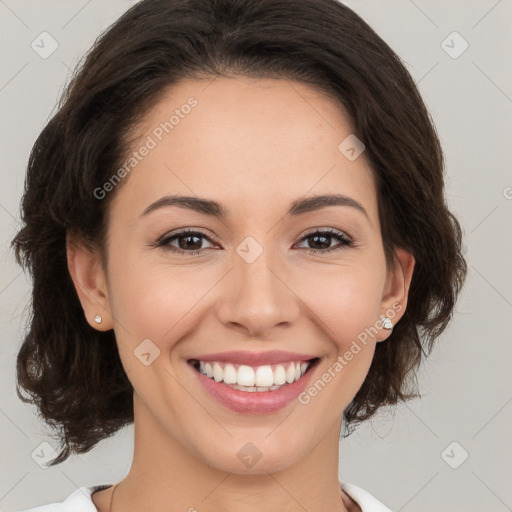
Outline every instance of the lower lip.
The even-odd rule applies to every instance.
[[[222,382],[218,382],[202,374],[189,364],[191,369],[197,377],[204,388],[217,402],[235,412],[259,415],[270,414],[283,408],[295,400],[298,395],[306,388],[313,372],[317,365],[318,360],[316,360],[299,380],[291,384],[287,384],[280,388],[272,391],[254,392],[246,392],[231,388]]]

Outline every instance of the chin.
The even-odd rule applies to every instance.
[[[269,435],[267,433],[260,438],[251,435],[239,436],[224,446],[217,445],[213,454],[210,450],[203,451],[203,460],[209,465],[217,469],[234,474],[247,475],[255,475],[279,472],[286,469],[299,461],[306,454],[282,436],[277,436],[272,440],[264,438]],[[303,449],[306,443],[301,443]]]

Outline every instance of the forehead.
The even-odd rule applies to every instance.
[[[280,79],[216,78],[209,80],[183,80],[163,94],[159,101],[149,109],[136,127],[126,161],[136,158],[114,202],[129,202],[135,211],[142,212],[147,204],[166,194],[183,194],[211,198],[227,206],[229,211],[246,215],[251,207],[277,212],[277,205],[288,206],[294,199],[310,194],[346,194],[363,203],[371,218],[376,216],[376,200],[374,182],[364,154],[352,162],[341,152],[339,146],[352,133],[350,122],[337,103],[320,91],[302,83]]]

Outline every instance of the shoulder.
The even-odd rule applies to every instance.
[[[363,512],[391,512],[391,510],[365,490],[353,484],[340,481],[340,485],[343,491],[351,497],[360,507]]]
[[[111,485],[100,485],[102,486],[81,487],[68,496],[64,501],[47,504],[25,510],[20,512],[98,512],[92,501],[91,495],[95,492],[109,487]]]

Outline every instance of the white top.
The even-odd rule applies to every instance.
[[[22,512],[98,512],[92,501],[91,496],[94,492],[108,488],[111,485],[100,485],[102,486],[82,487],[78,489],[69,496],[62,502],[49,504],[26,510]],[[391,512],[391,510],[377,500],[370,494],[361,488],[349,483],[340,482],[341,487],[345,493],[349,495],[360,507],[363,512]]]

